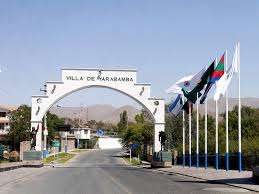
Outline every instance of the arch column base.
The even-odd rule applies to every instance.
[[[155,123],[154,126],[154,138],[153,149],[153,153],[161,151],[161,142],[159,140],[159,133],[160,131],[164,131],[165,125],[164,123]]]
[[[161,143],[159,140],[159,133],[160,131],[164,131],[165,125],[164,123],[155,123],[154,130],[154,138],[153,151],[153,155],[151,165],[152,169],[153,168],[161,167],[168,168],[172,167],[172,157],[170,152],[163,151],[161,148]],[[168,158],[166,159],[164,159],[164,155],[167,155]]]
[[[36,144],[35,149],[37,151],[42,151],[42,122],[31,122],[31,129],[37,130],[36,137],[35,136],[36,140]]]

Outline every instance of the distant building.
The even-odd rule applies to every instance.
[[[3,141],[8,132],[10,128],[10,121],[9,116],[11,112],[17,109],[17,107],[12,106],[0,105],[0,141]]]
[[[84,139],[91,139],[91,135],[92,129],[87,127],[85,128],[73,128],[71,129],[71,133],[75,135],[74,136],[77,138],[75,139],[81,139],[79,140]]]

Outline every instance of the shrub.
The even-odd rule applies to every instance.
[[[17,151],[13,151],[10,153],[9,160],[11,162],[18,162],[19,160],[19,153]]]
[[[4,151],[3,154],[3,159],[9,160],[10,154],[8,151]]]

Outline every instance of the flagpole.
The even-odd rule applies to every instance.
[[[216,140],[215,155],[215,166],[217,171],[218,169],[218,100],[216,100],[216,135],[215,133]]]
[[[206,170],[208,166],[207,153],[207,99],[206,97],[205,104],[205,168]]]
[[[196,115],[197,117],[196,126],[197,124],[196,128],[197,126],[196,131],[197,129],[196,134],[196,166],[198,169],[199,165],[199,110],[198,93],[197,94],[197,100],[196,104],[197,103],[196,107],[197,115]]]
[[[216,135],[215,139],[216,137],[215,153],[215,166],[217,171],[218,169],[218,100],[216,100],[216,132],[215,137]],[[217,58],[215,61],[215,64],[217,64]]]
[[[238,49],[238,78],[239,95],[238,93],[239,100],[238,105],[239,103],[238,112],[238,149],[239,165],[239,172],[243,171],[242,170],[242,154],[241,149],[242,151],[241,146],[241,98],[240,83],[240,79],[241,81],[240,76],[240,44],[238,41],[237,45]]]
[[[188,101],[189,105],[188,103],[189,113],[189,166],[190,168],[192,164],[191,157],[191,142],[192,144],[191,139],[191,125],[192,127],[191,122],[191,116],[192,118],[191,113],[191,103],[189,102]]]
[[[183,109],[182,113],[182,117],[183,127],[183,135],[182,133],[183,139],[183,149],[182,147],[183,157],[182,155],[183,159],[183,167],[185,167],[185,112]],[[184,100],[183,103],[184,105]]]
[[[228,113],[229,109],[228,108],[228,93],[226,89],[226,148],[225,159],[226,165],[225,163],[226,171],[230,170],[229,169],[229,123],[228,121],[229,117],[228,119],[229,113],[228,115],[229,111]],[[227,51],[226,49],[225,54],[225,72],[226,72],[228,64]]]

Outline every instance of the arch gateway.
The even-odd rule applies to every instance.
[[[119,92],[130,97],[141,105],[152,115],[154,122],[154,138],[153,151],[156,152],[160,151],[161,147],[159,139],[159,132],[164,131],[165,119],[164,115],[165,113],[165,108],[164,99],[160,98],[156,98],[150,97],[151,84],[143,83],[137,83],[137,70],[123,69],[115,69],[117,70],[109,69],[68,69],[66,68],[61,70],[62,72],[62,81],[46,81],[46,88],[45,95],[36,95],[32,96],[31,101],[31,129],[37,129],[38,131],[36,135],[36,145],[35,149],[38,151],[43,151],[42,140],[42,124],[43,118],[47,111],[57,102],[61,99],[70,94],[83,89],[91,87],[95,87],[108,88]]]

